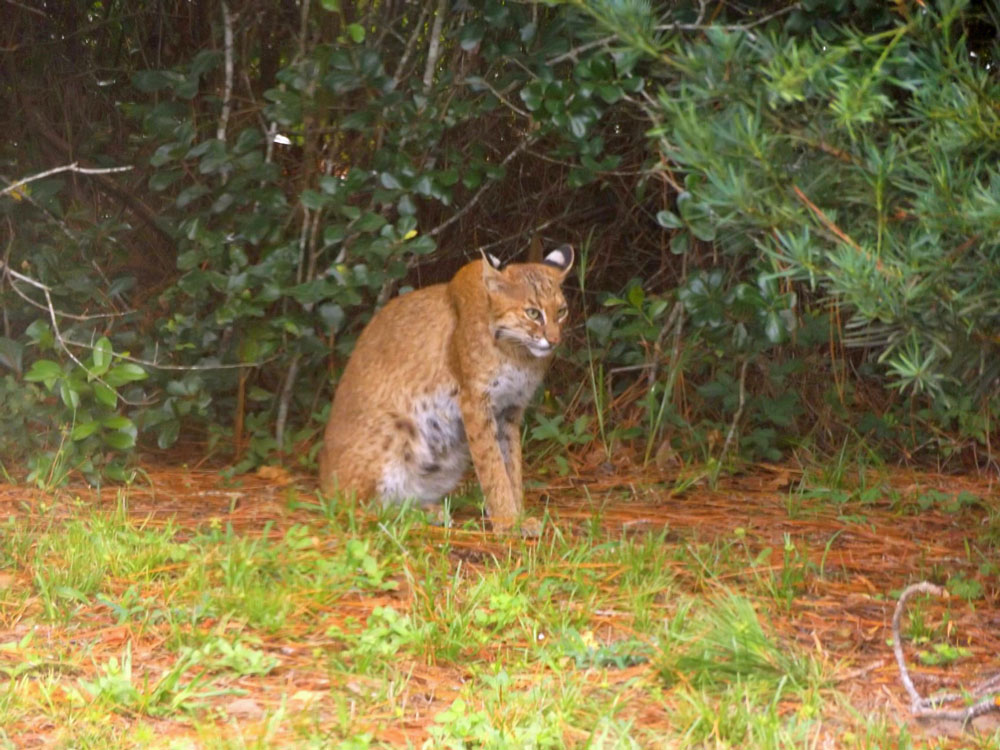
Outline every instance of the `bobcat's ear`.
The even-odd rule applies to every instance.
[[[560,270],[564,279],[567,274],[568,274],[573,264],[575,258],[575,254],[572,246],[568,244],[564,244],[546,255],[543,260],[543,264],[549,265]]]
[[[483,260],[482,266],[483,272],[483,281],[487,291],[494,292],[498,291],[501,286],[503,281],[501,261],[491,254],[481,251]]]

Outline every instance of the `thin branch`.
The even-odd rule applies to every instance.
[[[422,7],[420,15],[407,42],[403,53],[399,60],[398,64],[392,78],[392,89],[396,88],[402,79],[405,67],[414,50],[425,20],[427,13],[427,7]]]
[[[605,46],[612,42],[618,38],[616,34],[613,34],[585,43],[571,49],[552,58],[547,61],[548,66],[556,65],[566,60],[578,61],[578,57],[582,53],[601,46]]]
[[[79,321],[87,321],[123,317],[135,311],[129,310],[122,312],[81,315],[55,310],[56,314],[61,318]],[[49,287],[34,279],[14,271],[7,262],[0,260],[0,271],[6,276],[44,291],[50,291]],[[32,299],[21,291],[12,280],[11,289],[27,303],[37,309],[48,312],[47,306]]]
[[[449,226],[467,213],[480,199],[487,190],[496,183],[487,180],[480,188],[472,198],[458,211],[454,213],[445,221],[426,234],[432,237],[436,236]],[[499,166],[504,167],[519,154],[523,152],[530,145],[534,142],[534,138],[526,138],[501,161]]]
[[[7,3],[14,6],[41,16],[43,18],[48,19],[49,17],[45,12],[41,10],[16,1],[17,0],[6,0]]]
[[[739,385],[739,398],[738,407],[735,413],[729,430],[726,437],[719,460],[719,465],[721,466],[727,455],[735,436],[737,428],[743,412],[745,404],[746,389],[745,385],[747,369],[751,358],[749,356],[744,359],[741,367]]]
[[[911,700],[911,713],[917,717],[957,721],[966,726],[975,718],[991,711],[1000,711],[1000,673],[987,679],[968,692],[969,697],[980,699],[976,703],[963,709],[950,710],[936,708],[942,704],[966,698],[965,693],[949,693],[923,698],[916,689],[909,674],[902,648],[901,622],[906,602],[915,594],[924,593],[948,598],[948,593],[946,589],[924,581],[907,586],[900,595],[893,615],[892,624],[893,649],[900,674],[900,679]]]
[[[278,411],[276,416],[275,435],[278,450],[283,452],[286,426],[290,402],[294,389],[300,364],[301,352],[296,351],[288,368],[278,403]]]
[[[217,130],[217,140],[225,141],[228,122],[231,110],[231,102],[233,87],[233,38],[232,15],[227,4],[224,0],[221,4],[222,8],[224,35],[225,63],[225,78],[222,109]]]
[[[277,359],[277,354],[263,360],[252,362],[226,364],[174,365],[162,364],[155,361],[135,357],[121,353],[115,352],[114,357],[118,359],[154,369],[165,371],[176,371],[187,372],[227,370],[259,367]],[[96,349],[95,345],[63,338],[62,342],[68,345],[90,350]]]
[[[77,162],[71,164],[51,169],[41,173],[36,174],[13,183],[0,191],[0,196],[9,193],[31,182],[46,178],[52,175],[68,171],[84,174],[104,174],[122,172],[131,170],[133,167],[129,166],[106,168],[84,168],[79,166]]]
[[[482,253],[502,244],[509,242],[525,235],[534,235],[538,234],[546,229],[550,226],[566,218],[566,214],[561,214],[529,228],[523,229],[494,241],[483,244],[469,251],[465,251],[465,257],[472,258],[476,258],[480,257]]]
[[[58,329],[56,318],[66,318],[79,321],[84,321],[123,316],[129,313],[111,313],[91,315],[76,315],[55,309],[50,296],[50,287],[32,278],[13,270],[5,261],[0,260],[0,269],[5,275],[41,290],[46,298],[46,304],[39,303],[27,296],[12,282],[11,287],[21,298],[34,307],[46,312],[52,321],[56,339],[60,346],[74,362],[88,369],[68,350],[69,346],[90,350],[97,349],[94,345],[65,338]],[[277,355],[258,362],[208,365],[168,365],[115,352],[114,356],[121,360],[164,371],[200,371],[233,369],[257,367],[277,358]]]
[[[84,370],[98,382],[104,385],[114,392],[116,397],[126,404],[132,406],[140,406],[139,402],[133,402],[118,393],[116,389],[107,384],[101,377],[96,375],[69,349],[67,340],[63,336],[60,330],[58,322],[59,314],[56,310],[52,301],[49,287],[41,282],[14,271],[6,261],[0,261],[0,265],[5,274],[22,281],[42,291],[46,301],[44,308],[23,294],[12,281],[11,288],[21,297],[35,306],[45,310],[48,314],[52,327],[55,339],[59,346],[73,362]],[[93,346],[86,347],[94,350]]]
[[[531,119],[531,114],[527,111],[521,109],[510,101],[498,90],[493,86],[483,77],[476,77],[474,80],[467,79],[463,82],[470,86],[475,85],[482,85],[489,89],[492,94],[503,104],[517,114],[529,120]]]
[[[425,91],[429,90],[433,82],[434,73],[436,69],[441,50],[441,34],[445,15],[447,11],[448,4],[447,0],[439,0],[432,29],[428,52],[427,62],[423,79],[423,86]]]
[[[775,18],[800,9],[801,5],[797,3],[784,7],[770,14],[748,23],[727,25],[703,24],[704,3],[702,3],[702,9],[696,22],[692,24],[663,24],[655,27],[655,31],[700,31],[715,28],[723,29],[729,31],[745,31],[761,25]]]
[[[0,261],[0,270],[2,270],[8,275],[18,280],[28,284],[44,291],[49,291],[49,287],[46,285],[32,278],[15,271],[10,267],[8,263],[4,261]]]

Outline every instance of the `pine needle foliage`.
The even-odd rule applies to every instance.
[[[1000,133],[997,14],[981,5],[954,0],[938,3],[897,3],[893,13],[867,4],[815,0],[801,5],[763,24],[730,8],[710,25],[684,24],[682,9],[670,16],[672,23],[648,19],[619,34],[623,44],[648,53],[651,29],[674,29],[651,56],[650,97],[646,103],[665,178],[679,181],[676,203],[658,216],[662,225],[677,229],[673,244],[682,251],[694,241],[711,241],[738,277],[776,280],[842,312],[842,341],[880,364],[892,387],[948,405],[961,399],[977,405],[996,398],[1000,361]],[[649,5],[634,2],[630,12],[607,13],[607,3],[594,3],[593,16],[616,32]],[[787,297],[793,309],[804,296]]]

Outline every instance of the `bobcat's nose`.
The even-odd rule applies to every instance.
[[[553,346],[546,338],[542,337],[543,338],[533,338],[528,346],[529,351],[536,357],[548,357],[552,352]]]

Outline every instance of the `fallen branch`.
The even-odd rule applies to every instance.
[[[911,700],[910,712],[916,717],[960,721],[964,727],[975,718],[991,711],[1000,711],[1000,672],[984,681],[966,693],[944,693],[924,699],[916,689],[909,674],[902,648],[902,641],[900,629],[903,612],[907,600],[917,593],[925,593],[948,598],[948,590],[925,581],[908,586],[902,592],[897,603],[892,621],[893,650],[900,673],[900,679]],[[967,697],[979,700],[975,703],[963,709],[943,709],[937,707],[943,704],[963,699]]]

